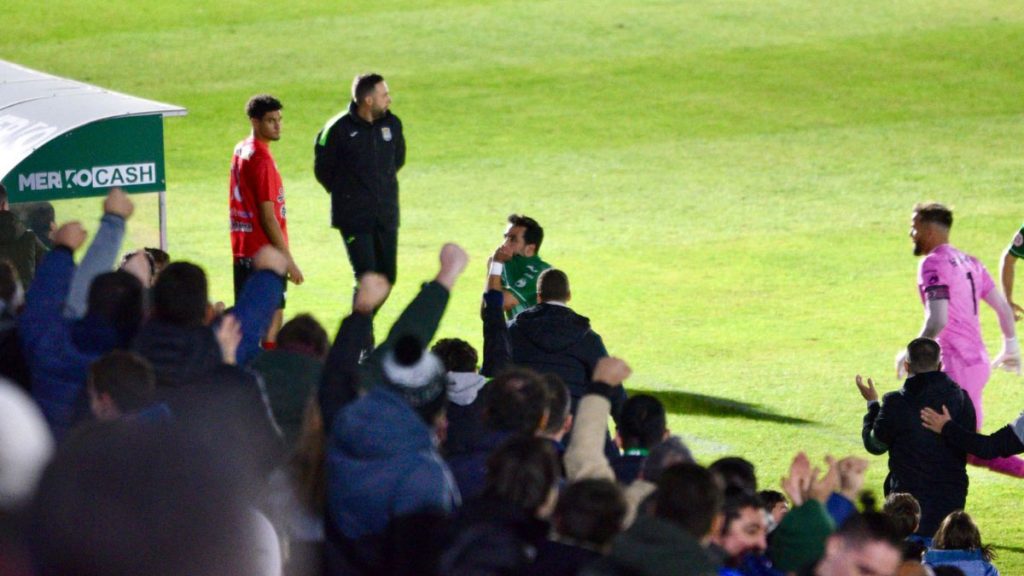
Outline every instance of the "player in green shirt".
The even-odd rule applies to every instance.
[[[512,318],[520,312],[537,304],[537,280],[541,272],[551,267],[539,257],[538,253],[543,239],[543,229],[533,218],[514,214],[508,217],[508,227],[504,236],[505,240],[496,250],[488,263],[489,269],[487,286],[489,290],[502,290],[504,294],[504,309],[508,318]]]
[[[1013,294],[1013,290],[1015,271],[1015,263],[1018,258],[1024,258],[1024,225],[1016,234],[1004,253],[1000,273],[1000,279],[1004,294],[1014,313],[1015,319],[1019,321],[1024,315],[1024,309],[1014,301]]]

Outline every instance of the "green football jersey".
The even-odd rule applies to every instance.
[[[504,288],[514,295],[519,302],[508,314],[508,318],[512,318],[522,311],[537,304],[537,280],[542,271],[552,267],[547,263],[541,260],[539,256],[525,257],[517,255],[505,263],[502,275],[502,281]]]

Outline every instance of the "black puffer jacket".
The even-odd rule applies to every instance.
[[[585,392],[598,360],[608,355],[601,337],[591,328],[589,319],[564,306],[542,303],[520,313],[509,326],[509,337],[513,364],[532,369],[544,374],[556,374],[568,385],[574,398],[580,398]]]
[[[963,509],[967,494],[966,454],[963,450],[954,448],[939,435],[921,426],[920,411],[926,406],[941,413],[943,405],[948,408],[954,422],[969,430],[974,430],[976,425],[975,411],[967,394],[943,372],[935,371],[915,375],[908,379],[900,390],[888,393],[883,398],[881,405],[872,404],[864,419],[862,433],[866,449],[874,454],[889,452],[889,472],[885,484],[885,494],[896,492],[909,492],[921,503],[922,514],[918,533],[930,537],[945,516],[954,510]]]

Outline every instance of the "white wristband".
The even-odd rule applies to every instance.
[[[489,274],[493,276],[499,276],[503,273],[504,265],[502,262],[493,261],[490,266],[490,270]]]

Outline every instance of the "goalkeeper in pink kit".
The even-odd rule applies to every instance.
[[[937,340],[941,346],[942,369],[967,392],[974,405],[979,431],[983,423],[982,391],[989,377],[991,368],[1001,368],[1021,374],[1020,347],[1016,337],[1013,311],[982,264],[975,258],[949,245],[949,234],[953,221],[952,212],[940,203],[915,205],[910,235],[914,243],[914,255],[925,255],[919,266],[918,287],[925,310],[925,321],[920,336]],[[982,300],[996,312],[1004,338],[1003,350],[990,367],[988,355],[981,334],[978,306]],[[1013,476],[1024,477],[1024,460],[1017,457],[981,460],[971,457],[971,463]],[[903,378],[905,351],[896,356],[897,374]]]

